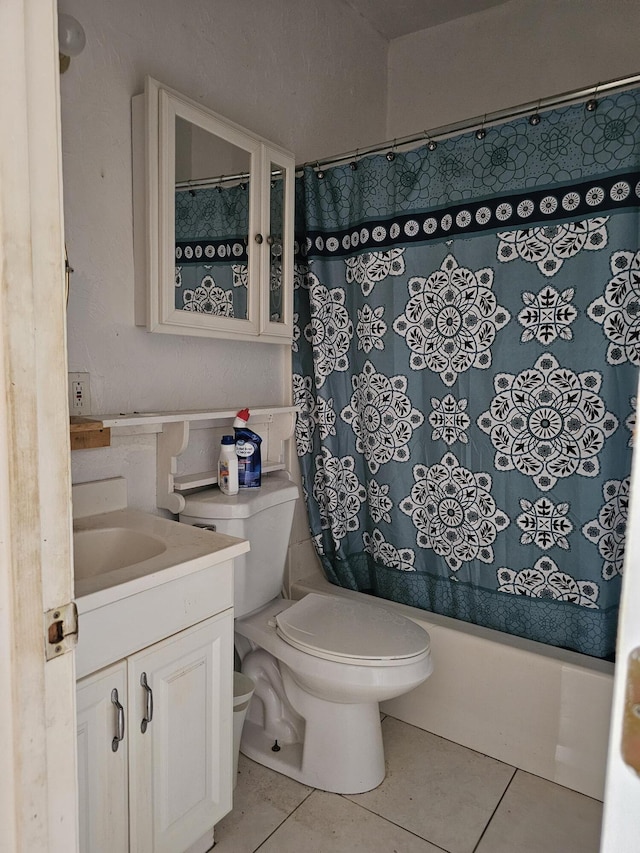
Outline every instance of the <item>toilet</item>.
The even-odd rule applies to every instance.
[[[217,487],[186,496],[186,505],[179,520],[248,540],[252,549],[234,562],[235,649],[243,671],[256,685],[246,717],[240,747],[242,754],[306,785],[334,793],[355,794],[371,790],[382,782],[385,772],[379,702],[401,695],[422,683],[432,672],[429,635],[419,625],[383,606],[332,595],[310,593],[298,602],[284,599],[281,594],[289,539],[298,490],[284,471],[264,476],[260,489],[242,489],[236,496],[226,496]]]

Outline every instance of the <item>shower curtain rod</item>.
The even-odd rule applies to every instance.
[[[236,182],[240,183],[249,181],[250,173],[244,172],[232,175],[223,175],[212,177],[176,182],[175,187],[176,191],[190,191],[196,189],[210,188],[231,182]],[[273,180],[282,174],[281,170],[277,169],[271,171],[271,179]]]
[[[300,172],[306,167],[311,166],[316,168],[336,165],[348,161],[357,162],[358,158],[383,151],[393,152],[405,146],[422,141],[426,141],[435,147],[439,140],[473,129],[483,129],[494,124],[522,116],[529,113],[536,114],[542,109],[551,109],[590,99],[596,99],[599,95],[631,87],[640,84],[640,73],[625,77],[617,78],[588,87],[564,92],[550,97],[453,123],[363,148],[353,150],[324,159],[308,161],[296,167],[296,171]]]

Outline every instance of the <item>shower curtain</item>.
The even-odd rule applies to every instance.
[[[593,111],[580,104],[428,144],[408,152],[390,152],[327,169],[307,167],[297,185],[298,255],[295,285],[294,396],[300,411],[295,432],[313,541],[331,583],[509,633],[602,658],[613,658],[624,552],[640,346],[640,94],[636,91],[601,98]]]

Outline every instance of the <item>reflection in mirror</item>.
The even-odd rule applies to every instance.
[[[285,183],[286,177],[283,169],[278,168],[277,164],[271,163],[270,199],[269,274],[269,309],[270,321],[279,323],[283,322],[282,262],[283,256],[283,225],[285,190]]]
[[[249,152],[177,116],[175,125],[175,308],[179,310],[244,319],[248,317],[247,292],[248,279],[247,248],[249,229],[249,176],[252,158]]]

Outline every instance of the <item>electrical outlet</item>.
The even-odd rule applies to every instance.
[[[89,373],[83,372],[79,373],[68,373],[69,393],[69,403],[70,415],[76,415],[85,416],[90,414],[91,409],[90,388]]]

